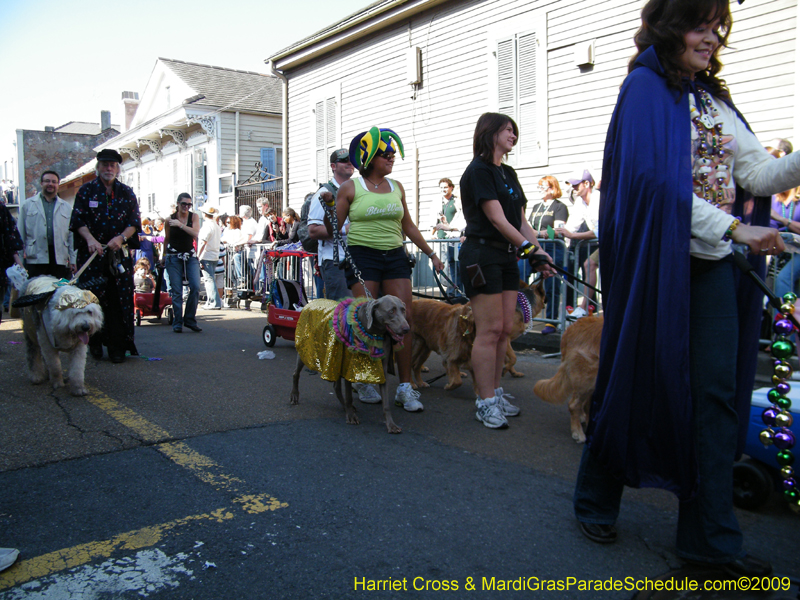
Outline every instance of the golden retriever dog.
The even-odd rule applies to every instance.
[[[430,387],[422,378],[422,368],[432,352],[439,353],[449,381],[443,388],[450,391],[460,386],[465,375],[460,370],[462,366],[471,372],[471,353],[475,335],[475,325],[470,303],[462,305],[451,305],[438,300],[422,299],[415,299],[412,304],[413,317],[412,334],[412,374],[416,387]],[[513,329],[509,339],[503,373],[509,372],[515,377],[521,377],[525,375],[515,370],[516,356],[511,346],[511,341],[523,334],[527,326],[519,306],[515,312]],[[537,315],[544,307],[545,299],[543,283],[521,289],[531,306],[531,318]]]
[[[572,438],[579,443],[584,443],[586,439],[582,424],[586,423],[598,370],[600,343],[603,324],[603,316],[587,317],[579,319],[567,328],[561,340],[561,363],[555,375],[550,379],[538,381],[534,386],[534,393],[544,401],[553,404],[561,404],[568,401]]]
[[[377,377],[371,383],[379,382],[385,423],[389,433],[401,433],[401,428],[393,422],[386,378],[389,351],[382,356],[382,372],[375,373],[377,358],[373,358],[365,353],[348,351],[331,324],[337,322],[333,316],[339,305],[355,308],[354,320],[364,328],[364,332],[358,334],[353,326],[349,330],[351,340],[354,336],[367,341],[366,346],[371,347],[375,345],[375,340],[380,340],[384,349],[394,343],[400,343],[409,330],[405,305],[397,296],[387,295],[376,300],[348,299],[338,302],[322,299],[312,301],[303,308],[297,323],[295,344],[298,354],[289,404],[295,405],[299,403],[299,378],[304,364],[311,370],[318,371],[323,379],[333,382],[335,394],[346,412],[346,423],[357,425],[359,420],[353,405],[352,382],[368,371]],[[349,325],[340,321],[342,331]],[[343,396],[342,392],[342,379],[345,383]]]

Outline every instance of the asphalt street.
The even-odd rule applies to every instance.
[[[299,406],[288,405],[295,354],[292,342],[278,339],[273,360],[258,360],[266,317],[255,309],[200,312],[201,333],[174,334],[168,326],[147,318],[135,337],[141,355],[118,365],[89,358],[85,374],[90,396],[80,398],[28,382],[24,365],[25,350],[20,322],[5,315],[0,331],[0,546],[20,548],[20,561],[0,575],[0,600],[74,598],[437,598],[442,597],[631,598],[631,589],[601,589],[652,578],[682,564],[673,553],[677,503],[672,495],[658,490],[625,490],[617,544],[602,547],[581,536],[572,513],[571,496],[582,447],[571,439],[566,406],[547,405],[533,396],[532,384],[555,373],[559,359],[544,359],[536,350],[519,353],[517,367],[526,377],[503,382],[523,411],[505,431],[488,430],[475,420],[471,384],[446,392],[443,378],[421,393],[425,412],[410,414],[395,407],[394,417],[404,433],[387,435],[379,406],[356,403],[362,424],[349,426],[329,384],[304,370]],[[790,512],[776,492],[761,510],[738,512],[750,553],[771,559],[779,576],[800,575],[800,516]],[[444,372],[435,354],[428,362],[430,378]],[[688,597],[749,597],[732,594]]]

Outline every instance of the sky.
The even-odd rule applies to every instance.
[[[16,129],[43,130],[45,126],[57,127],[71,121],[100,122],[100,110],[110,110],[113,124],[121,124],[122,90],[142,93],[158,57],[264,73],[269,72],[264,60],[273,54],[371,4],[375,0],[232,0],[225,2],[206,0],[138,0],[134,2],[91,2],[72,0],[0,0],[0,20],[3,24],[0,42],[0,170],[15,154]]]

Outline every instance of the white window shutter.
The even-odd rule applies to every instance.
[[[513,37],[497,41],[497,68],[498,112],[505,114],[515,119],[516,96],[515,89],[516,88],[514,40]]]
[[[315,109],[315,172],[317,183],[322,183],[326,181],[327,166],[325,158],[326,146],[325,109],[325,101],[316,102]]]
[[[516,41],[514,36],[497,40],[497,70],[498,112],[507,115],[517,122],[517,86]],[[509,162],[514,163],[515,151],[509,152]]]
[[[337,120],[336,117],[336,98],[327,98],[325,102],[326,132],[326,151],[325,155],[326,167],[326,176],[324,181],[328,181],[329,163],[329,158],[332,152],[338,149]]]
[[[489,51],[490,67],[488,71],[493,94],[491,109],[507,115],[514,119],[519,129],[519,141],[508,157],[508,163],[517,168],[527,168],[546,165],[549,159],[548,142],[547,19],[546,10],[529,12],[521,18],[510,18],[492,24],[487,31],[490,40]]]
[[[327,97],[315,103],[315,170],[317,183],[325,183],[330,177],[330,168],[329,158],[331,153],[338,148],[338,140],[337,97]]]
[[[537,79],[538,43],[535,31],[518,35],[517,42],[517,82],[518,86],[517,103],[517,123],[520,130],[520,139],[517,149],[519,154],[528,159],[537,160],[540,147],[539,140],[540,134],[538,124],[538,92]]]

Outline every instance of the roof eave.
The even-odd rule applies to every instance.
[[[386,3],[379,2],[369,6],[361,12],[346,18],[338,23],[275,54],[266,59],[266,63],[272,63],[274,67],[284,72],[297,67],[311,60],[393,24],[407,19],[429,8],[450,1],[448,0],[394,0]]]

